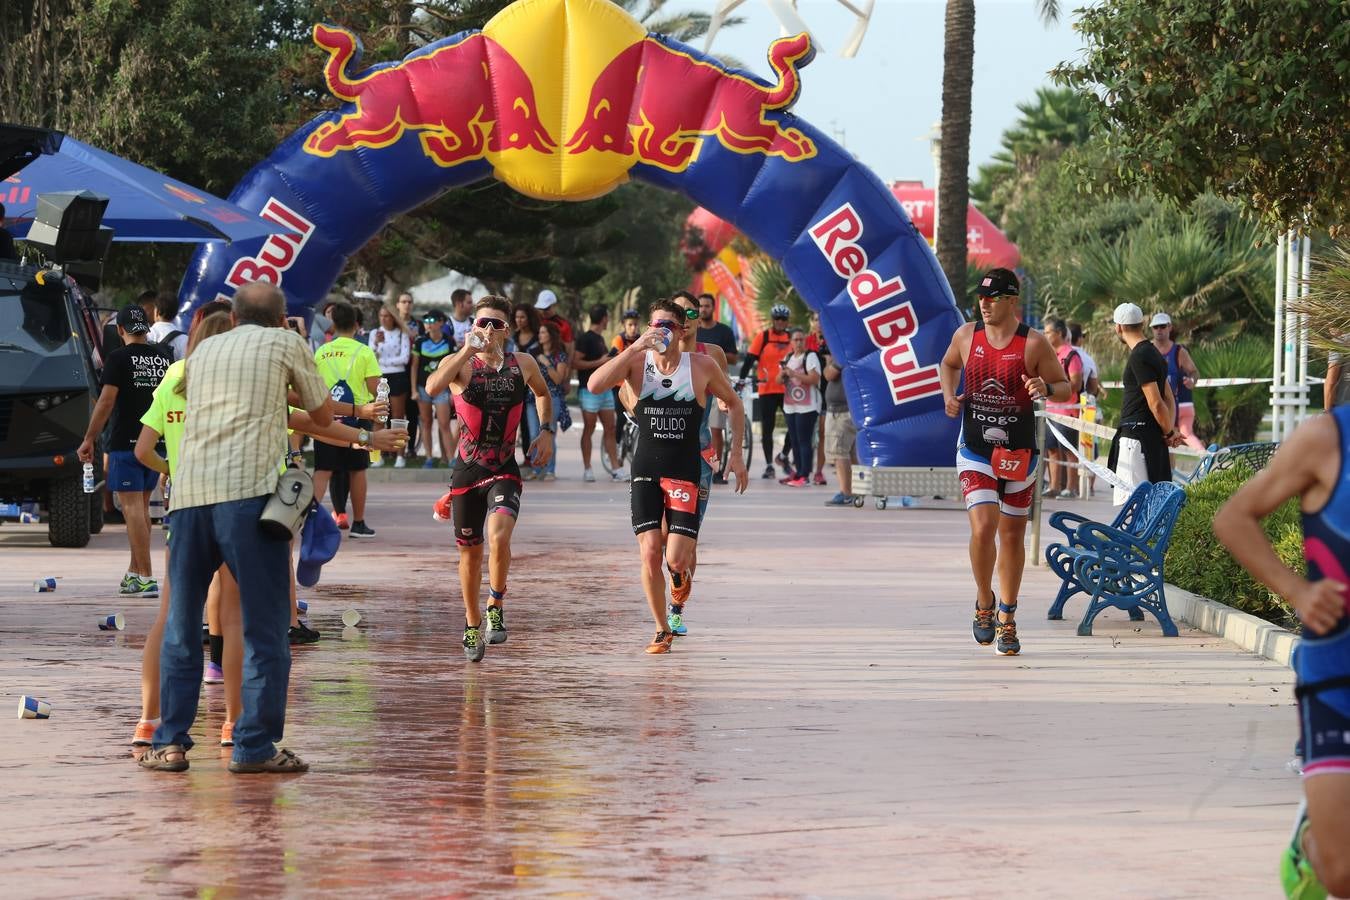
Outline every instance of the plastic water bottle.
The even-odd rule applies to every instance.
[[[90,462],[83,463],[83,489],[84,493],[89,494],[94,493],[95,489],[94,465]]]
[[[475,349],[481,349],[487,346],[487,341],[484,336],[476,332],[470,332],[467,339],[471,347]]]
[[[376,395],[376,401],[387,405],[390,394],[390,388],[387,379],[382,377],[378,383]],[[381,423],[387,422],[388,418],[387,408],[385,412],[380,414],[379,419]]]
[[[663,353],[669,348],[671,341],[671,332],[665,328],[660,328],[662,335],[658,340],[657,349],[658,354]]]

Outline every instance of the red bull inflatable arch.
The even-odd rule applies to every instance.
[[[962,320],[934,256],[887,186],[838,145],[790,112],[813,51],[806,34],[775,40],[768,51],[773,81],[731,68],[665,36],[651,34],[610,0],[518,0],[477,32],[463,33],[418,49],[403,60],[362,68],[360,43],[345,28],[318,25],[313,39],[327,54],[327,88],[343,105],[304,125],[244,178],[229,198],[292,230],[260,242],[204,245],[194,258],[180,290],[184,313],[258,279],[281,286],[294,313],[307,315],[337,279],[348,258],[392,219],[450,189],[493,176],[522,193],[543,199],[580,200],[602,195],[632,177],[683,193],[740,230],[782,265],[807,303],[820,312],[825,335],[836,355],[847,361],[845,384],[860,431],[858,454],[865,465],[951,466],[957,425],[944,414],[937,368],[952,333]]]

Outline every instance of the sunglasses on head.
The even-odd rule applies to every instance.
[[[507,324],[504,320],[488,316],[479,316],[473,323],[475,327],[482,328],[489,328],[495,330],[506,330]]]

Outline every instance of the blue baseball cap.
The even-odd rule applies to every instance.
[[[333,559],[341,545],[341,534],[336,523],[322,504],[316,503],[307,517],[303,527],[299,561],[296,570],[296,580],[302,586],[311,587],[318,583],[322,566]]]

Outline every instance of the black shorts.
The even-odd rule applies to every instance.
[[[370,451],[337,446],[314,438],[314,470],[319,471],[344,471],[349,472],[364,471],[370,466]]]
[[[492,513],[500,513],[518,517],[522,490],[522,483],[517,463],[512,460],[500,470],[494,471],[478,465],[466,465],[457,459],[451,483],[452,492],[452,518],[457,546],[476,546],[483,543],[487,516]]]
[[[409,374],[406,370],[402,372],[389,373],[385,377],[389,383],[390,395],[393,397],[406,396],[410,394],[411,390],[411,382]]]
[[[697,539],[700,525],[699,506],[699,486],[697,482],[677,479],[634,476],[629,483],[633,532],[637,534],[661,527],[664,520],[669,532]]]

